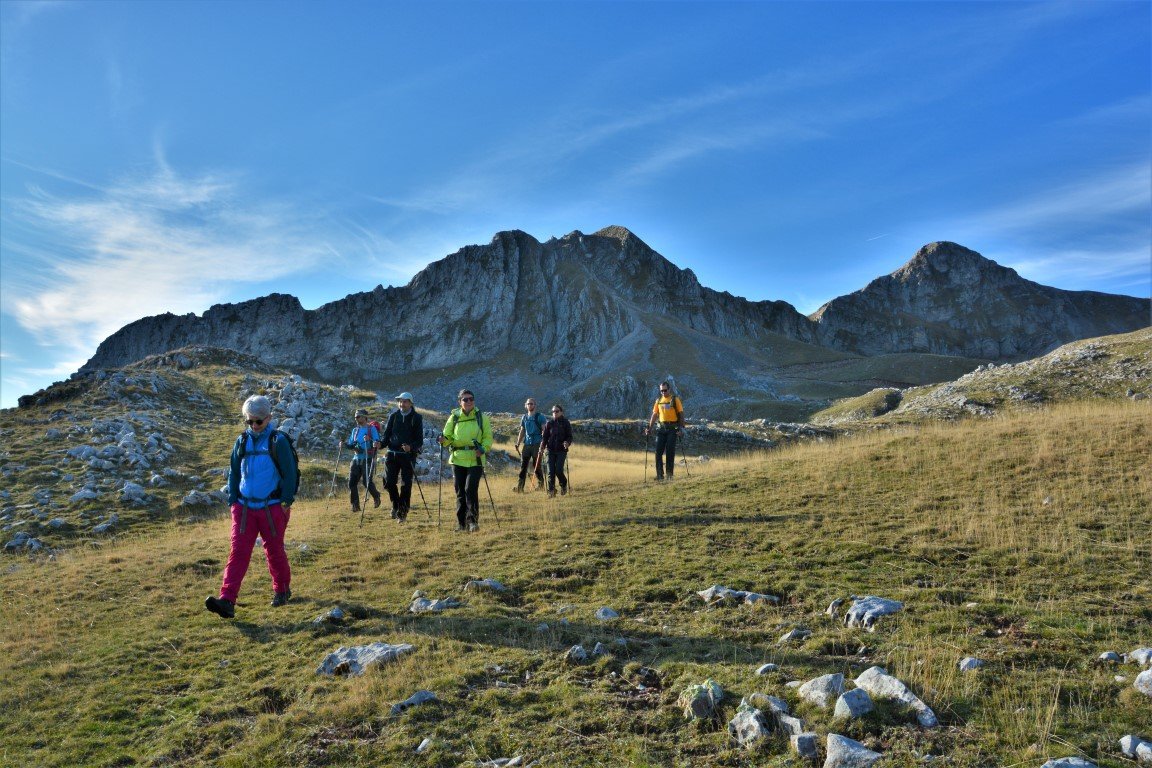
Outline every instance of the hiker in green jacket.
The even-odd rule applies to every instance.
[[[475,405],[474,393],[467,389],[462,389],[458,396],[460,407],[451,411],[439,440],[440,445],[450,449],[450,463],[453,467],[457,507],[458,531],[478,532],[479,487],[483,477],[485,457],[493,442],[493,435],[490,421]]]

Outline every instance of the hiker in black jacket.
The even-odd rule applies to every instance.
[[[413,395],[409,392],[403,392],[397,396],[398,409],[390,415],[381,437],[381,445],[386,450],[385,463],[386,470],[385,487],[392,502],[392,518],[402,522],[406,521],[409,512],[415,460],[423,445],[423,417],[413,408]],[[402,481],[397,489],[397,476]]]
[[[567,495],[568,480],[564,470],[568,451],[573,439],[571,424],[564,415],[563,407],[559,404],[554,404],[551,409],[552,417],[544,426],[542,434],[542,447],[548,454],[548,497],[556,496],[556,483],[559,479],[560,495]],[[539,456],[536,465],[539,467]]]

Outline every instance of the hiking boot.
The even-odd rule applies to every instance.
[[[291,590],[289,589],[282,592],[274,592],[274,593],[271,603],[270,602],[271,607],[280,607],[287,604],[291,597]]]
[[[352,513],[358,513],[362,510],[358,504],[354,504],[351,509]]]
[[[467,532],[467,527],[463,524],[459,524],[455,527],[456,532]]]
[[[550,498],[554,498],[556,495],[556,491],[553,489],[549,489],[547,493],[549,499]]]
[[[215,597],[209,596],[204,601],[206,609],[211,612],[215,613],[223,618],[230,619],[234,618],[235,614],[235,606],[234,602]]]
[[[381,504],[381,496],[377,495],[373,497],[373,508],[379,508]]]
[[[568,491],[568,490],[567,486],[562,486],[560,490],[560,495],[563,496],[567,495]]]
[[[473,522],[468,525],[468,532],[479,532],[479,526],[477,522]]]
[[[391,519],[395,520],[399,518],[399,511],[398,509],[394,507],[391,511]]]
[[[522,494],[524,491],[523,486],[522,484],[515,487],[514,486],[513,492]]]

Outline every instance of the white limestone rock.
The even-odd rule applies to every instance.
[[[1152,668],[1139,674],[1136,678],[1134,685],[1136,689],[1147,696],[1152,697]]]
[[[1123,736],[1119,741],[1119,745],[1123,754],[1127,757],[1136,759],[1140,762],[1152,762],[1152,742],[1131,734]]]
[[[758,709],[742,704],[733,718],[728,725],[728,730],[731,737],[737,744],[746,749],[754,748],[756,744],[770,736],[770,732],[765,722],[762,712]]]
[[[393,705],[390,710],[390,715],[396,717],[411,708],[423,704],[440,701],[435,693],[429,690],[421,689],[416,692],[406,699]]]
[[[833,715],[838,718],[851,719],[859,718],[873,711],[874,707],[872,700],[865,690],[858,688],[846,691],[840,695],[836,702]]]
[[[704,683],[691,685],[682,692],[678,698],[677,704],[682,708],[685,719],[691,720],[711,718],[715,713],[716,709],[723,697],[723,690],[720,685],[711,679],[707,679]]]
[[[342,647],[326,656],[317,670],[317,674],[340,675],[360,675],[370,666],[397,660],[400,656],[415,650],[412,644],[390,644],[382,642],[377,642],[366,646]]]
[[[795,734],[790,736],[790,746],[799,758],[809,763],[815,764],[818,760],[819,756],[818,751],[818,735],[810,732]]]
[[[895,699],[914,710],[919,724],[926,728],[934,728],[939,726],[939,722],[934,712],[901,681],[887,673],[882,667],[875,666],[866,670],[855,679],[856,686],[865,690],[875,699]]]
[[[823,768],[868,768],[882,758],[881,754],[868,749],[861,743],[837,734],[829,734],[826,743],[826,757]]]
[[[801,697],[813,704],[822,708],[828,708],[844,690],[845,679],[843,674],[836,673],[821,676],[807,682],[799,687],[798,692]]]
[[[853,597],[853,603],[845,614],[845,624],[849,627],[861,627],[874,632],[876,621],[881,617],[894,614],[902,610],[905,605],[901,602],[875,596]]]
[[[408,609],[410,613],[440,612],[452,608],[460,607],[463,604],[455,598],[448,597],[436,600],[425,598],[420,598],[413,600]]]

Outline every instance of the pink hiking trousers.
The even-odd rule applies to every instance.
[[[242,582],[248,569],[257,536],[261,536],[274,592],[285,592],[289,590],[291,576],[289,562],[285,551],[284,538],[289,516],[279,503],[260,509],[247,508],[246,520],[244,505],[236,503],[231,506],[232,523],[230,552],[224,572],[219,598],[235,603],[239,594]],[[270,528],[269,513],[275,530]]]

